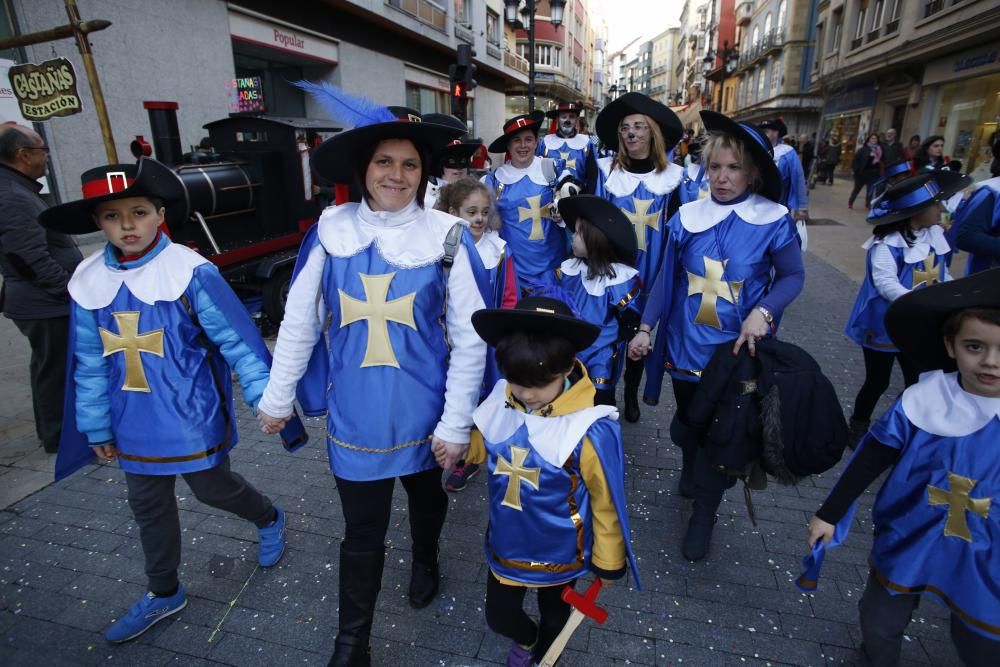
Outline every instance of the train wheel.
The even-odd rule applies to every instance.
[[[263,298],[262,309],[265,315],[276,325],[282,321],[291,281],[292,269],[288,267],[276,271],[268,281],[264,284],[262,294]]]

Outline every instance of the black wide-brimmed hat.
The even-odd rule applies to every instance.
[[[574,231],[577,219],[582,218],[602,232],[614,248],[620,262],[634,266],[638,249],[635,229],[626,216],[616,205],[599,196],[582,194],[574,196],[559,198],[558,207],[561,217],[569,228]]]
[[[780,137],[786,136],[788,132],[786,124],[779,118],[764,120],[759,126],[763,130],[771,129],[777,131]]]
[[[955,369],[955,362],[948,355],[943,342],[943,324],[952,313],[971,308],[1000,308],[1000,269],[991,269],[961,279],[939,283],[907,293],[892,302],[886,313],[885,322],[887,332],[904,357],[914,363],[923,371],[941,369],[950,371]]]
[[[503,153],[507,151],[508,143],[513,136],[525,130],[532,130],[537,134],[545,118],[545,114],[538,110],[526,114],[516,116],[506,121],[503,127],[503,134],[494,140],[488,147],[489,152],[496,153]]]
[[[783,187],[780,173],[774,161],[772,143],[756,127],[738,122],[718,112],[702,110],[700,115],[707,131],[711,133],[725,134],[740,140],[759,171],[761,179],[761,186],[757,193],[772,201],[780,202]]]
[[[557,118],[560,113],[567,112],[571,112],[579,114],[583,111],[583,107],[581,103],[574,101],[562,101],[553,109],[546,112],[545,116],[548,118],[553,119]]]
[[[396,119],[361,126],[340,133],[323,142],[315,151],[312,157],[312,165],[322,176],[336,183],[350,183],[354,180],[357,160],[362,151],[386,139],[407,139],[432,154],[450,141],[460,137],[466,131],[453,125],[443,125],[424,121],[419,113],[410,108],[390,106],[386,108]]]
[[[968,186],[972,182],[969,177],[945,170],[938,170],[906,178],[886,190],[873,204],[867,218],[868,223],[878,226],[892,223],[909,218],[936,203],[948,198]]]
[[[886,166],[882,176],[882,180],[887,180],[901,175],[913,173],[914,169],[913,161],[902,159],[894,163]]]
[[[169,227],[174,228],[185,221],[189,214],[189,202],[186,188],[177,174],[163,163],[149,157],[141,157],[137,164],[113,164],[90,169],[81,175],[83,198],[46,209],[39,216],[39,223],[47,228],[70,234],[80,234],[91,233],[97,230],[92,214],[95,206],[106,201],[131,197],[147,197],[161,200],[165,207],[165,219]]]
[[[659,126],[665,142],[665,149],[668,153],[682,138],[684,129],[680,120],[670,108],[640,93],[630,92],[614,100],[604,107],[595,121],[595,131],[604,145],[613,150],[619,150],[619,126],[624,117],[634,114],[642,114],[648,116]]]
[[[494,347],[505,337],[516,332],[566,338],[573,344],[577,351],[585,350],[595,341],[600,333],[599,327],[574,316],[570,307],[562,300],[546,297],[532,296],[521,299],[513,309],[481,309],[472,314],[472,323],[476,331],[483,340]]]
[[[432,172],[434,176],[440,176],[444,167],[455,169],[469,168],[471,159],[476,152],[481,147],[479,143],[464,142],[460,140],[455,140],[442,147],[432,158],[433,163]]]

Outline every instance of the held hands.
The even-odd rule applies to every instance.
[[[738,354],[744,342],[748,344],[749,352],[753,358],[756,354],[756,342],[770,333],[770,327],[760,310],[754,309],[743,322],[739,336],[736,341],[733,350],[734,356]]]
[[[636,362],[646,356],[651,350],[651,333],[640,329],[628,344],[628,357]]]
[[[468,443],[464,444],[450,443],[432,435],[431,448],[437,462],[444,470],[449,471],[453,469],[459,460],[464,457],[469,447]]]
[[[276,434],[282,429],[289,420],[291,415],[281,418],[273,417],[258,409],[257,419],[262,432],[269,434]]]
[[[814,546],[817,540],[821,539],[824,545],[828,544],[834,535],[835,526],[818,518],[817,516],[813,516],[808,524],[808,537],[807,541],[810,548]]]
[[[119,453],[114,444],[106,444],[104,445],[94,446],[92,449],[96,456],[103,462],[108,463],[113,462],[117,458]]]

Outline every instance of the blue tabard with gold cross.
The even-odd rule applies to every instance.
[[[614,203],[625,215],[632,224],[636,234],[638,249],[636,268],[643,287],[637,305],[640,310],[644,308],[646,295],[653,284],[661,266],[667,237],[666,220],[669,199],[674,190],[681,184],[682,168],[671,163],[663,173],[633,174],[613,165],[613,158],[600,158],[598,162],[598,177],[594,194]]]
[[[440,261],[416,268],[402,268],[385,261],[374,242],[352,257],[327,256],[323,277],[324,301],[332,317],[329,333],[329,385],[327,389],[328,450],[331,468],[337,476],[353,480],[383,479],[428,470],[436,465],[430,446],[431,437],[443,410],[448,358],[445,327],[445,278]]]
[[[587,175],[586,170],[589,153],[592,149],[590,135],[578,133],[571,138],[564,138],[555,133],[549,133],[539,141],[536,154],[540,156],[561,160],[565,162],[565,167],[573,178],[582,183],[586,183]]]
[[[689,203],[705,197],[709,196],[709,180],[702,164],[692,163],[685,169],[683,178],[679,187],[679,192],[681,204]]]
[[[669,284],[673,286],[669,298],[670,310],[661,315],[661,326],[667,324],[666,360],[671,364],[671,375],[683,380],[696,381],[718,345],[738,338],[743,321],[768,291],[771,284],[771,263],[767,258],[789,243],[797,241],[795,226],[787,215],[766,224],[756,224],[743,220],[735,210],[705,231],[689,232],[680,221],[688,208],[712,201],[707,199],[684,206],[667,224],[675,257],[665,265],[673,270]]]
[[[995,177],[983,182],[977,183],[974,190],[959,206],[953,215],[953,224],[947,235],[949,242],[956,238],[966,220],[974,216],[986,216],[991,221],[988,227],[989,234],[995,237],[1000,236],[1000,177]],[[1000,266],[1000,257],[970,252],[967,260],[966,276]]]
[[[511,248],[517,278],[522,288],[529,288],[533,285],[546,285],[552,283],[554,271],[567,255],[567,237],[565,228],[553,221],[551,216],[553,201],[552,183],[547,182],[540,165],[543,158],[536,157],[531,166],[524,170],[515,170],[509,162],[483,177],[483,181],[496,195],[496,207],[502,223],[500,232],[502,237]]]
[[[923,375],[919,383],[907,389],[891,410],[873,425],[868,437],[900,450],[900,457],[879,492],[872,511],[875,533],[870,562],[877,580],[892,593],[923,593],[933,595],[956,612],[971,629],[1000,642],[1000,448],[1000,399],[974,396],[960,389],[956,373],[935,372]]]
[[[877,244],[872,244],[868,249],[868,257],[866,261],[866,273],[845,329],[845,334],[855,343],[876,351],[893,352],[898,351],[886,332],[884,321],[889,302],[879,294],[874,285],[871,262],[872,254]],[[948,279],[947,264],[931,250],[923,259],[914,263],[908,263],[904,260],[905,248],[896,245],[886,244],[896,263],[899,282],[904,287],[910,289],[919,289]]]

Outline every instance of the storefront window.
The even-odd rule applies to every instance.
[[[450,101],[447,92],[415,85],[407,82],[406,87],[407,107],[417,110],[420,114],[431,113],[450,113]]]
[[[989,161],[987,144],[992,133],[997,131],[997,119],[1000,115],[1000,73],[966,80],[941,87],[934,116],[935,124],[930,133],[945,136],[945,155],[962,162],[963,172],[968,173],[985,164],[988,170]]]
[[[235,76],[239,79],[259,77],[266,113],[271,115],[295,117],[306,117],[304,92],[287,82],[306,79],[302,66],[268,60],[234,51]]]

